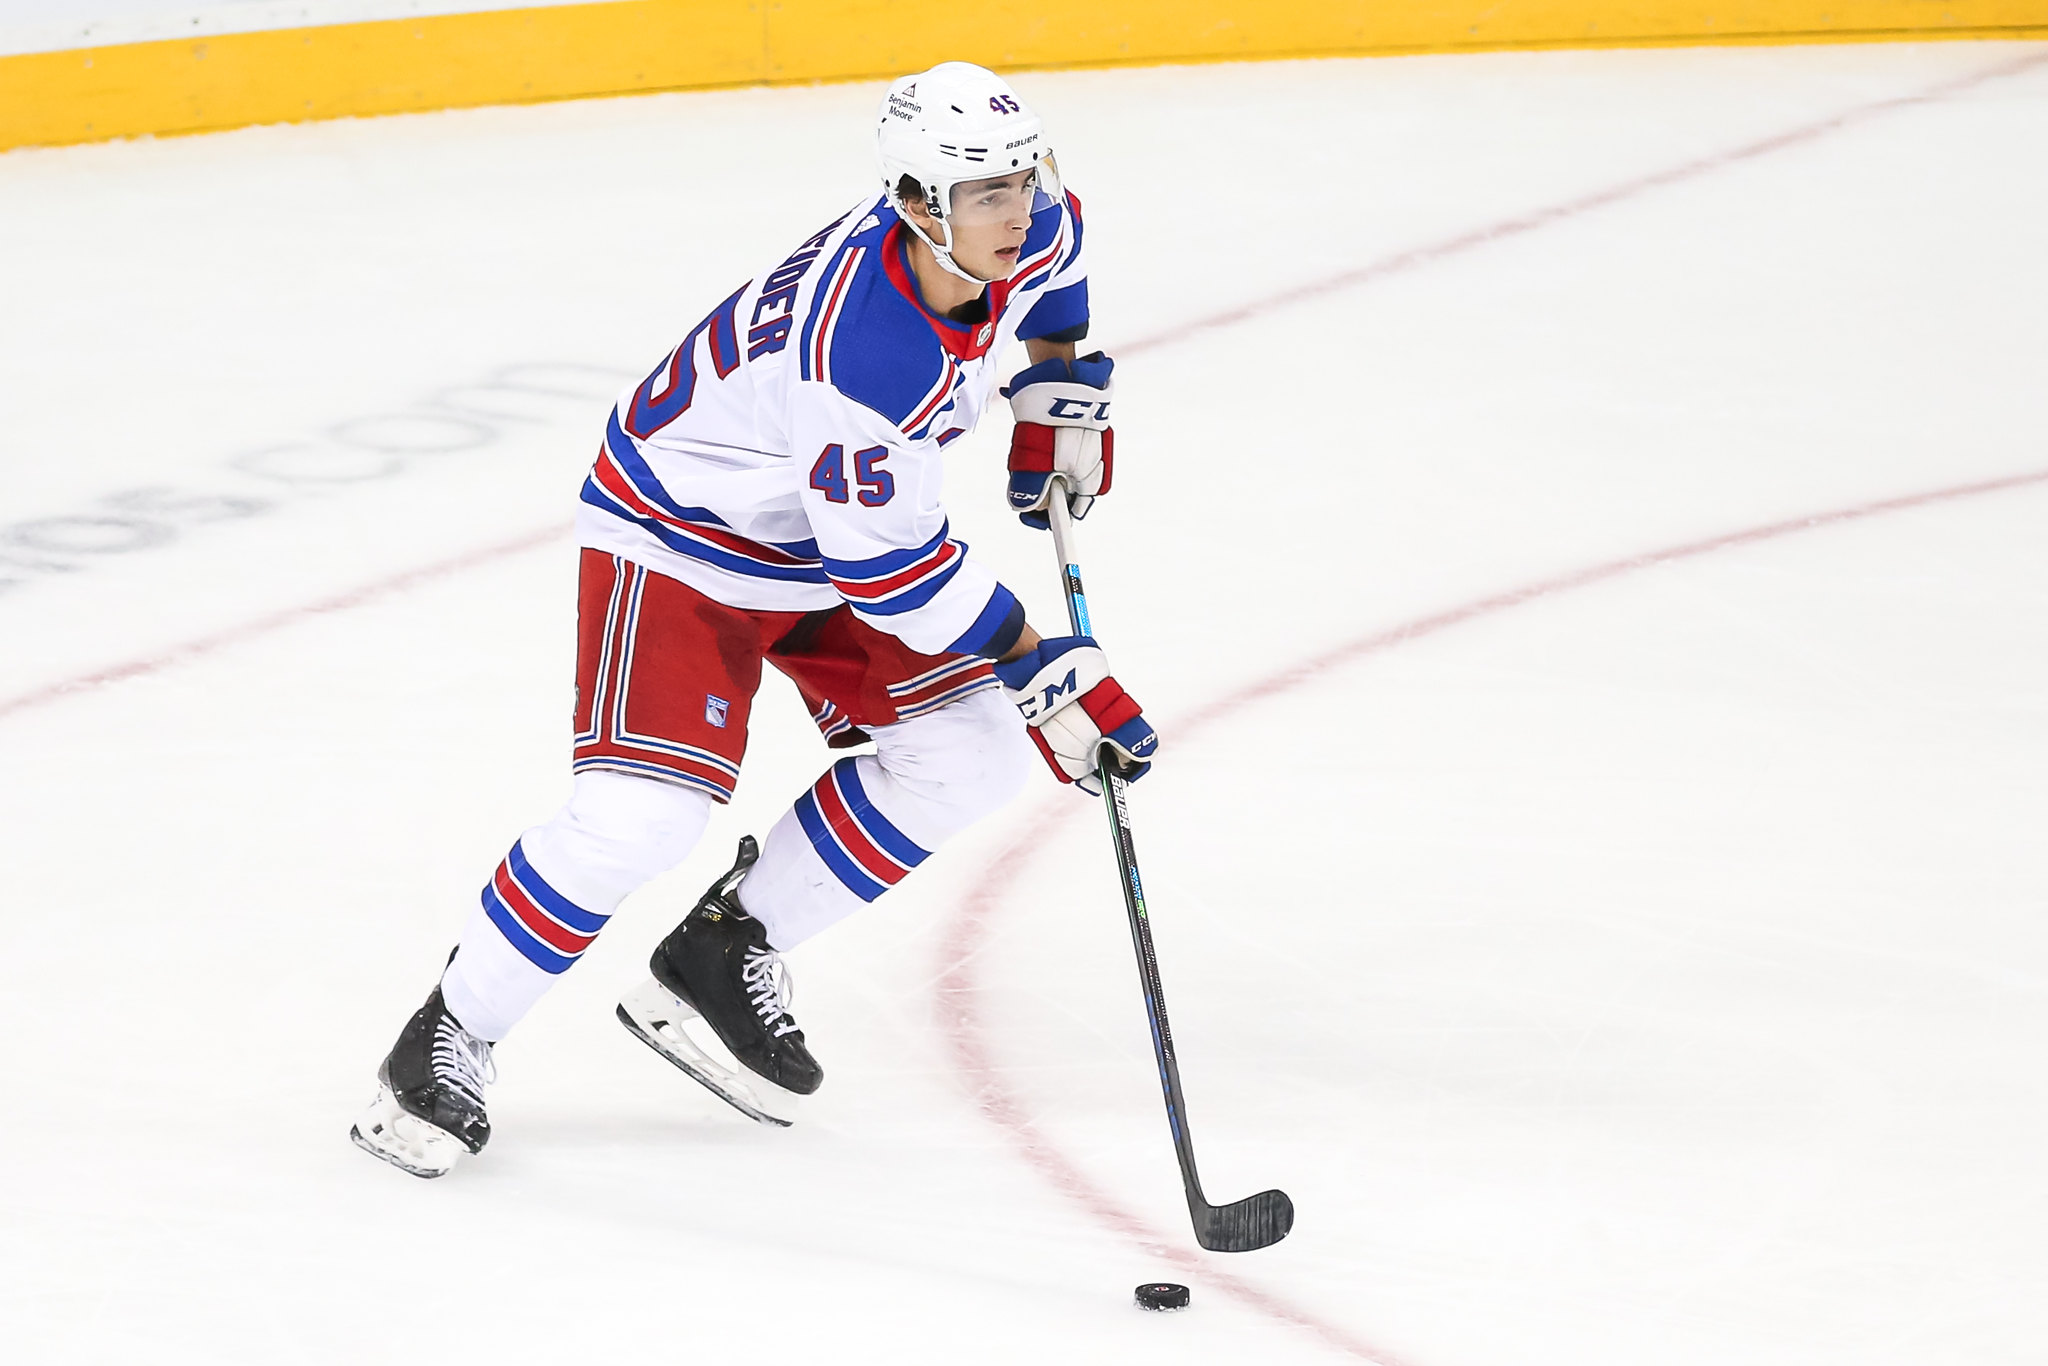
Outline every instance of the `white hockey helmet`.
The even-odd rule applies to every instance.
[[[952,260],[952,199],[955,186],[1023,170],[1035,171],[1037,189],[1056,198],[1060,193],[1057,170],[1038,116],[1020,101],[1007,83],[989,70],[967,62],[950,61],[891,83],[878,115],[878,161],[889,200],[909,228],[932,249],[940,265],[954,275],[977,284],[985,282]],[[938,221],[944,241],[936,241],[909,216],[899,185],[908,176],[922,188],[925,209]]]

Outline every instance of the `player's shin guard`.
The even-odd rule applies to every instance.
[[[625,896],[688,856],[709,821],[711,798],[695,790],[642,778],[594,770],[578,775],[570,801],[547,822],[522,834],[485,886],[441,985],[449,1010],[469,1031],[487,1040],[500,1040],[590,945]]]
[[[763,922],[769,942],[779,951],[792,948],[882,895],[922,863],[946,839],[1007,803],[1021,788],[1035,764],[1015,713],[997,693],[975,693],[930,715],[874,730],[878,753],[838,760],[771,829],[759,860],[739,891],[746,912]]]

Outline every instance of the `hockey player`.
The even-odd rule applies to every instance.
[[[996,394],[998,355],[1019,338],[1030,362],[1003,391],[1015,412],[1008,499],[1027,522],[1044,527],[1049,497],[1063,494],[1077,517],[1111,486],[1110,360],[1075,355],[1089,323],[1079,201],[1063,191],[1038,118],[990,71],[952,61],[892,84],[877,117],[882,193],[867,197],[719,303],[612,413],[578,510],[581,551],[573,792],[564,808],[518,838],[485,887],[440,980],[381,1065],[377,1100],[351,1133],[358,1145],[418,1176],[438,1176],[489,1139],[483,1087],[493,1076],[492,1048],[589,946],[626,895],[687,857],[736,782],[763,660],[794,680],[830,748],[874,743],[874,752],[840,759],[709,890],[651,957],[652,979],[626,996],[619,1016],[645,1042],[753,1117],[779,1123],[785,1098],[815,1092],[823,1074],[789,1008],[780,956],[892,888],[946,839],[1009,801],[1028,776],[1032,741],[1061,781],[1090,787],[1098,753],[1131,778],[1147,769],[1157,738],[1089,637],[1041,638],[1010,591],[950,533],[941,497],[943,449],[977,424]],[[725,1068],[681,1029],[699,1016],[752,1077]]]

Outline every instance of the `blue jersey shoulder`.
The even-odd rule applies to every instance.
[[[900,219],[883,197],[859,220],[826,267],[804,331],[803,378],[826,380],[845,396],[885,416],[893,424],[916,436],[942,411],[960,372],[933,329],[954,325],[926,314],[892,278],[887,257],[901,245],[889,235]],[[1041,194],[1020,256],[1029,264],[1019,277],[1013,303],[1030,311],[1028,336],[1068,330],[1086,323],[1087,310],[1085,283],[1042,297],[1037,292],[1079,249],[1080,203],[1070,195],[1059,201]],[[962,334],[972,332],[973,325],[959,324]]]
[[[932,395],[953,368],[927,317],[889,279],[877,250],[863,259],[851,282],[831,344],[828,379],[840,392],[880,413],[900,427],[929,405]]]
[[[886,197],[878,197],[870,206],[847,239],[848,247],[871,247],[878,246],[889,230],[898,220],[898,216]]]

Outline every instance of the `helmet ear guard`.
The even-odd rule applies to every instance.
[[[960,184],[999,177],[1019,169],[1036,172],[1038,191],[1057,197],[1060,192],[1056,166],[1043,137],[1042,122],[995,73],[969,63],[947,62],[892,83],[879,112],[877,154],[887,199],[908,228],[931,249],[942,269],[975,285],[988,283],[953,260],[953,192]],[[938,228],[938,241],[914,219],[900,188],[906,176],[922,189],[925,209]]]

